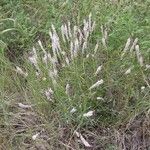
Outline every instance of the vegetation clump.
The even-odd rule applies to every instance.
[[[69,1],[56,3],[55,1],[50,2],[38,0],[34,5],[31,1],[22,2],[20,1],[10,3],[4,0],[0,9],[4,15],[0,20],[2,27],[0,43],[1,43],[0,58],[0,100],[1,98],[0,107],[0,148],[5,149],[59,149],[91,149],[95,150],[102,149],[137,149],[141,148],[146,149],[150,148],[150,123],[150,79],[149,75],[150,71],[150,55],[147,30],[150,24],[150,19],[147,17],[149,12],[147,9],[148,1],[144,4],[139,1],[111,1],[105,2],[94,1],[92,5],[91,1],[73,2]],[[13,4],[14,10],[10,9],[9,15],[3,13]],[[34,15],[30,17],[29,12]],[[14,34],[15,38],[11,38]],[[86,16],[87,12],[90,15]]]

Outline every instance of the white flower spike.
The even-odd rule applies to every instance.
[[[20,103],[18,103],[18,106],[23,109],[27,109],[33,107],[31,105],[27,105]]]
[[[128,50],[131,43],[131,38],[128,38],[124,49],[123,51],[126,52]]]
[[[99,73],[102,69],[102,65],[100,65],[97,69],[95,73],[94,74],[95,76],[99,74]]]
[[[83,113],[83,117],[90,117],[94,115],[94,111],[90,111],[84,114]]]
[[[149,69],[150,69],[150,65],[146,64],[145,66],[147,71],[148,68]]]
[[[20,67],[16,66],[16,72],[21,75],[25,77],[29,76],[28,75],[28,73],[24,72]]]
[[[65,92],[69,97],[70,93],[70,84],[67,83],[66,88],[65,87],[66,90]]]
[[[71,114],[72,112],[72,114],[76,112],[78,110],[76,108],[72,108],[70,111]]]
[[[136,45],[135,47],[137,58],[137,59],[141,67],[144,65],[143,60],[143,58],[140,52],[139,45]]]
[[[130,49],[130,52],[132,52],[137,44],[138,42],[138,38],[136,38],[133,43]]]
[[[124,74],[127,75],[131,73],[131,69],[132,69],[130,66],[129,70],[128,68]]]
[[[38,133],[32,136],[32,140],[36,140],[40,133]]]
[[[91,90],[95,88],[100,86],[100,85],[104,83],[103,79],[99,80],[88,89]]]
[[[45,91],[45,95],[47,99],[48,100],[52,101],[52,97],[54,93],[54,91],[50,88]]]

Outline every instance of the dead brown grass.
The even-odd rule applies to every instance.
[[[12,100],[12,103],[7,103],[9,104],[9,108],[11,112],[7,116],[9,121],[7,123],[3,121],[3,124],[0,125],[0,150],[10,150],[14,149],[19,150],[25,150],[29,149],[30,150],[107,150],[111,149],[118,150],[149,150],[150,146],[150,115],[148,110],[147,113],[143,113],[137,114],[128,121],[127,122],[116,127],[115,128],[98,126],[92,127],[88,127],[88,126],[76,129],[74,125],[68,125],[64,126],[62,123],[58,122],[57,115],[49,121],[39,116],[35,109],[31,108],[27,109],[20,108],[16,102]],[[92,146],[91,148],[86,148],[80,140],[73,132],[77,129],[82,135]],[[38,132],[39,134],[35,140],[33,140],[33,135],[37,134]]]

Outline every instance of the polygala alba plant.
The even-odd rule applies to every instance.
[[[16,72],[27,79],[30,90],[33,95],[36,102],[41,105],[46,101],[46,107],[48,107],[47,103],[55,107],[56,111],[58,110],[61,114],[60,116],[67,120],[79,121],[91,120],[99,115],[96,114],[99,113],[101,117],[106,116],[113,120],[111,115],[116,115],[118,111],[123,111],[123,105],[127,105],[126,98],[123,94],[128,90],[124,85],[127,84],[125,80],[130,80],[135,85],[137,85],[133,75],[136,66],[126,57],[129,53],[133,60],[133,56],[140,68],[146,71],[150,69],[149,64],[145,64],[138,42],[138,38],[133,39],[129,37],[123,49],[117,59],[117,64],[115,64],[116,59],[111,60],[111,58],[116,57],[110,49],[109,46],[109,39],[108,28],[102,25],[101,28],[102,36],[99,41],[97,38],[94,42],[93,38],[92,40],[96,24],[92,19],[91,13],[86,20],[84,18],[82,26],[73,26],[69,21],[61,25],[59,32],[52,23],[49,33],[51,47],[49,48],[43,45],[41,40],[38,41],[38,45],[32,49],[28,56],[28,72],[24,72],[20,67],[16,67]],[[141,82],[139,86],[140,87],[144,86],[146,90],[146,84],[149,88],[149,85],[147,77],[141,75]],[[88,147],[90,147],[80,134],[81,141]],[[26,108],[28,106],[20,105],[20,107]],[[126,97],[128,99],[133,96],[131,95]],[[117,65],[117,71],[115,70]],[[132,92],[126,92],[130,94]],[[119,110],[118,107],[122,108]]]

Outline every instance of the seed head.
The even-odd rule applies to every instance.
[[[29,76],[28,75],[28,73],[23,71],[20,67],[16,66],[16,72],[21,75],[25,77]]]
[[[100,80],[99,80],[89,88],[89,90],[93,89],[100,86],[100,85],[104,83],[103,79],[102,79]]]
[[[94,75],[98,75],[99,73],[102,69],[102,65],[100,65],[97,69],[95,73],[94,74]]]
[[[90,111],[88,112],[84,114],[83,113],[83,117],[89,117],[93,116],[93,115],[95,111]]]

